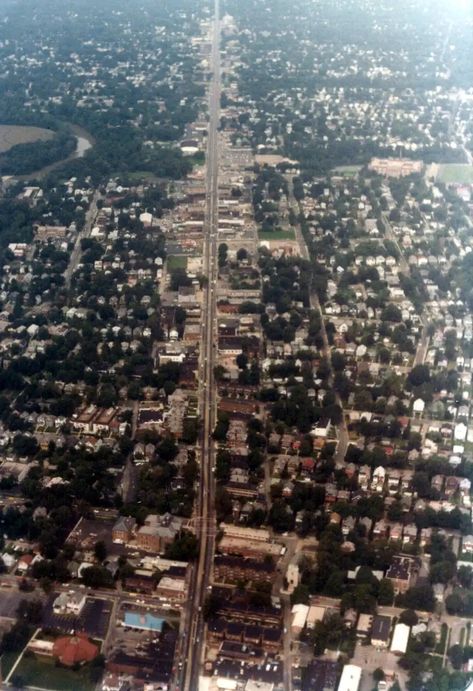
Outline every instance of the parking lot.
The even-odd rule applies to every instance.
[[[159,679],[170,679],[172,672],[178,634],[177,629],[168,627],[161,633],[134,629],[117,625],[111,633],[108,643],[107,652],[107,658],[125,661],[130,664],[140,664],[144,670],[148,670],[153,677],[157,675]]]
[[[147,631],[131,629],[126,627],[117,626],[114,632],[112,650],[116,651],[119,650],[122,652],[129,654],[134,654],[146,651],[150,645],[159,640],[160,634],[153,631]]]
[[[104,639],[108,629],[112,607],[112,602],[108,600],[100,598],[87,598],[86,602],[79,616],[64,614],[56,614],[53,610],[53,603],[57,596],[57,593],[50,596],[46,605],[43,617],[43,627],[54,629],[67,633],[72,633],[76,631],[81,631],[94,638]]]
[[[5,618],[16,619],[16,612],[21,600],[32,600],[39,599],[40,594],[33,592],[24,592],[20,591],[15,588],[0,588],[0,618]]]
[[[354,656],[350,663],[361,667],[363,672],[360,691],[372,691],[374,683],[373,682],[372,673],[375,669],[380,668],[386,672],[390,671],[395,672],[400,680],[406,679],[406,673],[397,665],[399,658],[388,650],[380,650],[370,645],[363,645],[357,643]]]
[[[114,524],[114,520],[86,519],[81,520],[72,533],[69,535],[68,540],[78,545],[83,549],[93,549],[96,541],[103,541],[106,546],[108,555],[119,555],[126,554],[127,550],[126,546],[112,542],[112,529]]]

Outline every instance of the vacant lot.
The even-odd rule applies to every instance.
[[[439,166],[439,170],[437,176],[437,180],[446,183],[473,184],[473,166],[465,164],[445,164]]]
[[[23,144],[35,142],[41,140],[49,140],[54,137],[54,131],[36,127],[8,125],[0,125],[0,154],[19,144]]]
[[[187,270],[187,257],[179,255],[170,255],[167,259],[167,263],[169,271],[172,271],[178,269],[182,269]]]

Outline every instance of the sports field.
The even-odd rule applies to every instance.
[[[440,164],[437,175],[437,180],[444,183],[473,184],[473,166],[466,164]]]

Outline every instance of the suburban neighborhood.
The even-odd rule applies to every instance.
[[[473,108],[471,7],[432,2],[427,11],[401,0],[402,26],[391,2],[366,0],[166,2],[140,1],[139,13],[123,0],[97,7],[85,0],[74,0],[69,8],[51,0],[29,16],[22,5],[8,1],[0,58],[4,66],[0,126],[0,682],[1,688],[95,691],[467,691],[473,683],[473,408]]]

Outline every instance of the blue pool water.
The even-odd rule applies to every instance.
[[[124,625],[130,627],[150,630],[159,632],[163,629],[164,620],[150,613],[145,613],[133,612],[125,612],[124,621]]]

